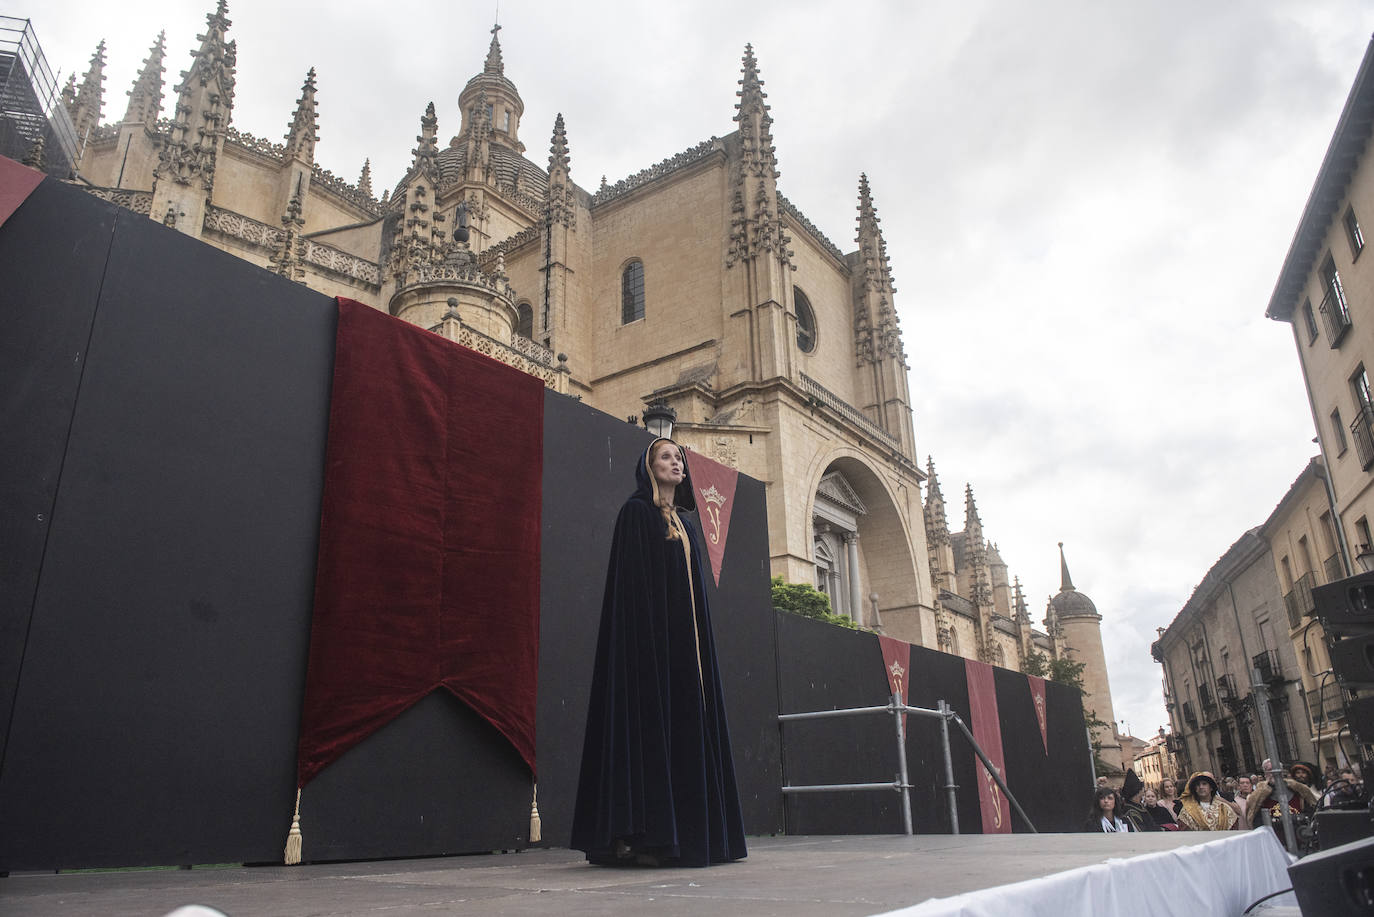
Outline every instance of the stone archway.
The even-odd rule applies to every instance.
[[[904,517],[885,482],[863,458],[847,454],[833,459],[822,468],[812,491],[811,542],[818,575],[829,576],[827,584],[834,610],[868,627],[885,625],[882,615],[890,611],[899,616],[915,612],[920,603],[919,571]]]

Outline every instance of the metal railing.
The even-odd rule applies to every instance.
[[[1344,577],[1339,553],[1334,553],[1326,558],[1323,564],[1324,575],[1326,583],[1332,583]]]
[[[49,143],[48,158],[60,157],[68,164],[76,161],[78,140],[65,108],[58,103],[59,91],[57,79],[48,64],[29,20],[0,15],[0,120],[8,120],[19,134],[31,144],[43,136]]]
[[[1374,462],[1374,408],[1367,404],[1361,404],[1357,415],[1350,425],[1351,432],[1362,469],[1367,470]]]
[[[1325,295],[1319,307],[1329,339],[1329,346],[1333,349],[1337,347],[1344,335],[1352,325],[1341,283],[1338,276],[1333,271],[1328,280]]]
[[[1283,681],[1284,677],[1281,664],[1275,650],[1265,650],[1252,657],[1252,665],[1259,673],[1264,682],[1270,684]]]
[[[949,738],[949,725],[951,721],[958,727],[990,776],[1032,833],[1039,833],[1007,786],[999,771],[988,758],[958,714],[943,700],[938,701],[935,709],[908,706],[904,704],[900,693],[893,693],[887,705],[782,714],[778,716],[779,722],[873,715],[890,715],[894,717],[899,769],[895,781],[885,782],[804,785],[780,787],[784,794],[857,791],[895,791],[900,793],[905,835],[913,834],[908,770],[903,716],[907,714],[941,719],[940,728],[946,793],[952,834],[959,835],[957,800]]]
[[[1326,721],[1344,717],[1345,713],[1345,693],[1340,684],[1333,681],[1325,684],[1321,687],[1319,699],[1322,716]]]
[[[1295,630],[1301,626],[1303,618],[1313,612],[1314,608],[1312,593],[1312,588],[1314,584],[1314,576],[1311,572],[1301,575],[1294,583],[1292,590],[1284,595],[1284,600],[1289,622],[1290,630]]]

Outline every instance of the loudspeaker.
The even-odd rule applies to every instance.
[[[1367,915],[1374,911],[1374,838],[1368,838],[1329,850],[1311,854],[1290,866],[1288,871],[1303,917],[1345,917],[1349,915]]]
[[[1369,807],[1357,809],[1325,809],[1317,812],[1314,818],[1317,839],[1321,850],[1328,850],[1374,836],[1374,825]]]
[[[1314,588],[1312,592],[1315,613],[1328,633],[1359,634],[1374,632],[1374,573],[1362,573],[1330,584]]]
[[[1361,744],[1369,744],[1374,743],[1374,696],[1347,701],[1345,707],[1348,726]]]
[[[1347,637],[1333,643],[1330,650],[1333,669],[1338,680],[1343,686],[1352,687],[1364,685],[1374,685],[1374,633]]]

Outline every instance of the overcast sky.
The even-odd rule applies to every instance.
[[[972,483],[985,530],[1023,584],[1037,624],[1060,579],[1056,543],[1063,540],[1074,582],[1099,607],[1117,718],[1145,737],[1167,722],[1150,645],[1211,566],[1246,529],[1263,522],[1317,447],[1289,327],[1262,317],[1283,258],[1374,25],[1374,7],[1358,0],[1115,3],[1102,0],[964,0],[957,4],[890,2],[503,2],[500,11],[505,68],[527,105],[520,132],[531,160],[544,165],[555,113],[565,115],[574,181],[594,191],[603,173],[612,182],[731,129],[742,48],[752,42],[772,108],[781,190],[842,250],[854,249],[858,174],[869,174],[896,280],[921,462],[933,454],[954,527],[961,527],[964,483]],[[239,51],[234,126],[280,143],[308,68],[318,69],[319,164],[352,182],[370,157],[377,194],[403,176],[426,103],[435,102],[442,142],[458,131],[457,92],[482,67],[496,3],[298,3],[232,0],[229,14]],[[30,18],[53,70],[81,75],[98,40],[108,42],[105,120],[122,117],[132,81],[159,29],[167,29],[167,101],[214,3],[179,0],[12,0],[0,12]]]

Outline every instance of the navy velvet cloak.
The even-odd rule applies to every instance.
[[[680,515],[691,546],[690,565],[679,541],[666,539],[667,525],[653,501],[655,486],[647,461],[657,440],[636,465],[637,489],[621,509],[616,523],[607,574],[571,844],[597,862],[615,862],[617,851],[652,854],[668,862],[697,866],[738,859],[747,854],[701,562],[705,551],[691,520]],[[677,488],[675,502],[683,509],[695,510],[689,471]]]

